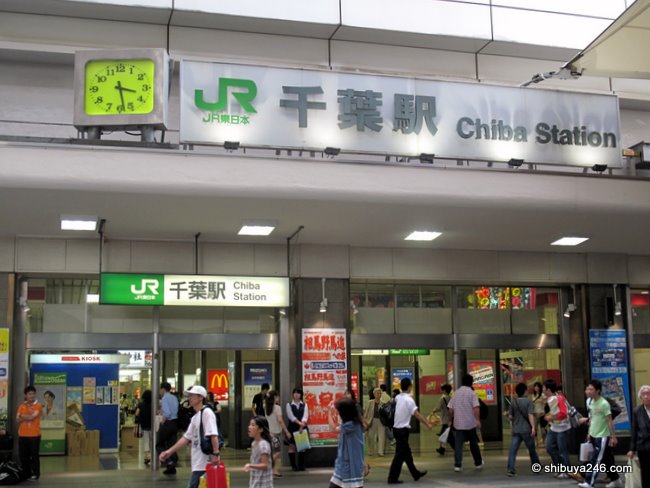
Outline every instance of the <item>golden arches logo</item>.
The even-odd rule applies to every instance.
[[[217,373],[212,376],[210,387],[210,389],[229,389],[229,382],[227,373]]]

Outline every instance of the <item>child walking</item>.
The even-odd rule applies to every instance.
[[[273,476],[271,456],[271,437],[269,429],[269,424],[264,416],[257,416],[250,420],[248,428],[248,436],[254,440],[252,441],[250,462],[243,467],[244,472],[248,472],[250,476],[249,488],[273,488]]]

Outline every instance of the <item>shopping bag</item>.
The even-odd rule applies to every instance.
[[[306,429],[301,432],[296,432],[293,434],[296,446],[296,449],[298,452],[302,452],[311,448],[308,431]]]
[[[427,422],[434,426],[439,426],[441,423],[441,418],[439,414],[430,414],[427,418]]]
[[[628,459],[628,465],[631,466],[631,472],[625,474],[625,488],[642,488],[640,466],[638,457],[635,456],[633,459]]]
[[[199,487],[197,488],[207,488],[207,478],[205,474],[201,476],[199,480]]]
[[[448,438],[450,433],[450,427],[446,427],[445,429],[439,437],[439,442],[444,444],[448,442]]]
[[[593,446],[591,442],[585,442],[581,444],[580,445],[579,456],[579,460],[582,462],[588,462],[591,460],[593,453]]]
[[[223,462],[219,461],[218,465],[210,463],[206,465],[206,488],[228,488],[229,485],[227,471],[226,473],[226,468]]]

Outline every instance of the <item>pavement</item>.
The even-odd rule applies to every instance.
[[[138,453],[102,454],[98,457],[42,457],[42,477],[36,482],[23,482],[28,486],[45,486],[49,488],[102,488],[106,487],[143,488],[186,488],[189,477],[189,460],[186,456],[182,457],[176,475],[166,476],[160,471],[155,472],[145,467]],[[517,476],[511,478],[506,476],[507,450],[490,449],[483,452],[485,466],[479,470],[474,469],[470,453],[465,451],[463,471],[459,473],[453,471],[453,456],[449,452],[443,457],[434,452],[416,455],[415,462],[418,469],[428,471],[427,475],[415,483],[404,466],[402,473],[402,488],[455,488],[472,486],[520,488],[577,486],[574,480],[558,480],[550,474],[533,474],[526,451],[521,448],[517,466]],[[319,486],[328,487],[333,468],[311,468],[304,472],[295,473],[286,467],[282,467],[283,477],[275,479],[274,486],[278,488],[291,488]],[[245,450],[237,451],[225,449],[224,458],[231,479],[230,488],[248,487],[249,481],[248,474],[242,471],[242,467],[248,460],[250,453]],[[365,484],[366,487],[388,487],[386,481],[392,454],[388,454],[384,457],[367,457],[371,470]],[[542,464],[549,464],[549,458],[542,455]],[[625,464],[625,458],[616,459],[619,464]],[[603,488],[604,484],[599,483],[595,486]]]

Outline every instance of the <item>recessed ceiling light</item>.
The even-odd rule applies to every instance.
[[[588,237],[563,237],[551,243],[551,245],[562,246],[576,246],[588,240]]]
[[[61,218],[61,229],[64,230],[87,231],[95,231],[97,227],[97,216],[84,216],[62,215]]]
[[[271,234],[275,228],[275,225],[270,223],[244,223],[238,233],[238,235],[263,236],[267,236]]]
[[[86,303],[91,304],[98,304],[100,299],[100,295],[98,294],[87,294],[86,297]]]
[[[405,240],[422,241],[431,241],[443,234],[441,232],[427,231],[414,231],[406,237],[405,236]]]

